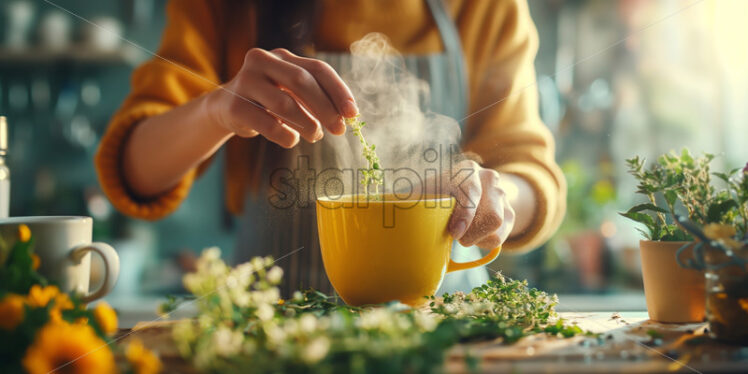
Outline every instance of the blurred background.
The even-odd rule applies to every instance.
[[[644,309],[638,251],[639,235],[632,224],[616,214],[635,203],[634,180],[626,175],[624,160],[638,154],[650,159],[666,151],[688,147],[694,152],[715,152],[719,168],[743,166],[748,158],[748,50],[748,0],[528,0],[541,39],[536,63],[541,115],[557,139],[557,158],[569,182],[568,212],[559,233],[544,247],[523,256],[503,256],[492,266],[515,278],[526,278],[532,286],[559,293],[579,295],[572,307],[583,309],[617,300],[623,307]],[[11,215],[89,215],[95,218],[95,239],[110,242],[120,253],[123,270],[112,300],[127,300],[179,291],[181,268],[203,247],[218,246],[228,255],[234,246],[233,223],[223,206],[222,161],[220,154],[176,214],[154,224],[125,218],[113,209],[100,191],[92,164],[93,154],[110,117],[129,91],[129,75],[135,66],[149,57],[147,50],[156,50],[165,21],[165,0],[57,0],[53,2],[107,29],[117,31],[135,44],[125,42],[110,33],[41,0],[3,0],[0,13],[0,114],[7,116],[10,128],[9,160],[12,188]]]

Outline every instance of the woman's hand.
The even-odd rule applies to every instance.
[[[501,177],[497,171],[481,167],[477,162],[469,160],[465,160],[456,165],[456,170],[467,178],[451,178],[446,184],[450,194],[458,201],[450,220],[448,228],[453,237],[466,247],[476,245],[484,249],[492,249],[504,243],[515,226],[515,213],[509,201],[508,194],[501,182]],[[461,175],[457,173],[452,174],[456,177]]]
[[[246,53],[243,66],[234,78],[219,89],[212,92],[205,101],[210,118],[224,131],[243,137],[253,137],[259,134],[285,148],[291,148],[297,144],[300,136],[310,142],[316,142],[323,137],[322,126],[335,135],[345,133],[344,117],[352,117],[358,114],[358,109],[349,89],[337,73],[327,64],[319,60],[297,56],[285,49],[266,50],[255,48]]]

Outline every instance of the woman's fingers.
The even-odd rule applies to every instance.
[[[324,115],[329,116],[329,106],[318,103],[324,98],[335,110],[336,118],[342,121],[331,121],[330,124],[341,128],[328,128],[332,133],[344,132],[345,127],[340,116],[353,117],[359,113],[352,93],[337,72],[325,62],[315,59],[297,56],[284,49],[275,49],[272,53],[293,66],[302,68],[304,72],[290,72],[290,77],[297,79],[299,91],[289,87],[297,95],[308,105],[318,105],[319,110],[325,110]],[[313,85],[309,79],[310,75],[314,80],[316,87],[308,87]],[[320,96],[320,92],[324,92],[325,96]],[[308,86],[303,90],[301,86]],[[333,118],[325,118],[330,120]]]
[[[323,137],[323,132],[320,124],[317,119],[312,116],[292,97],[267,80],[262,79],[258,79],[255,83],[257,90],[255,95],[256,101],[269,111],[274,116],[284,123],[298,132],[309,142],[315,142]]]
[[[266,73],[271,80],[280,86],[298,101],[330,131],[336,133],[344,130],[343,116],[319,82],[317,77],[305,68],[294,63],[283,59],[290,58],[291,54],[287,51],[284,53],[276,51],[272,53],[277,56],[277,61],[269,66]]]
[[[259,134],[271,141],[285,148],[290,148],[296,145],[299,140],[299,133],[295,130],[284,124],[277,118],[270,114],[258,104],[253,104],[239,98],[235,98],[230,103],[227,111],[229,115],[227,119],[232,129],[238,136],[245,137],[253,137]]]
[[[351,92],[342,80],[330,66],[320,61],[296,56],[286,50],[275,50],[271,52],[256,48],[247,52],[242,69],[227,86],[234,97],[220,100],[222,104],[214,107],[223,108],[216,117],[222,125],[241,136],[256,136],[258,133],[287,148],[297,144],[299,135],[311,142],[321,139],[324,134],[322,130],[323,125],[333,134],[341,134],[345,132],[344,116],[351,117],[358,114]]]
[[[479,168],[476,163],[472,162],[463,164],[463,166],[455,176],[462,178],[451,182],[459,184],[450,186],[453,195],[457,202],[455,209],[451,216],[448,228],[454,238],[461,241],[461,239],[466,232],[475,217],[482,193],[482,187],[479,174]],[[461,173],[465,175],[460,177]]]
[[[468,229],[460,240],[460,243],[465,246],[477,245],[482,248],[487,249],[495,248],[506,240],[512,228],[514,220],[514,212],[507,202],[505,193],[499,185],[499,176],[496,171],[489,169],[482,169],[480,172],[482,187],[482,195],[476,213],[475,217]]]

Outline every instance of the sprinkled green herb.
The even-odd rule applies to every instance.
[[[373,144],[368,144],[363,135],[361,129],[367,124],[360,120],[360,115],[345,119],[346,124],[350,126],[353,132],[358,138],[362,146],[362,154],[367,162],[367,169],[362,171],[363,177],[362,184],[364,188],[364,194],[368,196],[370,195],[368,189],[369,185],[373,185],[375,190],[373,195],[378,198],[380,193],[379,186],[383,184],[383,179],[382,170],[380,166],[380,161],[375,150],[376,146]]]
[[[337,298],[314,290],[298,291],[289,299],[280,299],[277,286],[282,278],[282,270],[274,266],[271,258],[258,258],[232,268],[223,262],[217,249],[204,251],[197,264],[197,272],[184,276],[184,285],[193,298],[199,312],[195,320],[182,320],[173,325],[172,336],[180,354],[203,372],[228,373],[254,372],[259,373],[294,372],[317,373],[370,373],[387,372],[430,373],[442,371],[449,349],[459,343],[498,339],[508,345],[528,335],[543,334],[558,338],[587,334],[580,327],[562,322],[555,313],[557,297],[528,286],[526,281],[509,280],[499,275],[468,293],[458,292],[440,297],[429,297],[429,307],[414,309],[397,302],[359,307],[343,306]],[[466,364],[473,369],[479,368],[480,358],[467,353]],[[164,310],[173,309],[175,300],[171,299]]]

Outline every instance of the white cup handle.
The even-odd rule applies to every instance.
[[[86,253],[91,252],[97,253],[103,260],[105,271],[104,280],[100,287],[94,291],[82,296],[82,301],[87,303],[102,297],[111,291],[115,284],[119,274],[120,265],[119,258],[113,247],[108,244],[101,242],[93,242],[95,243],[81,245],[73,249],[70,255],[73,260],[79,262]]]

